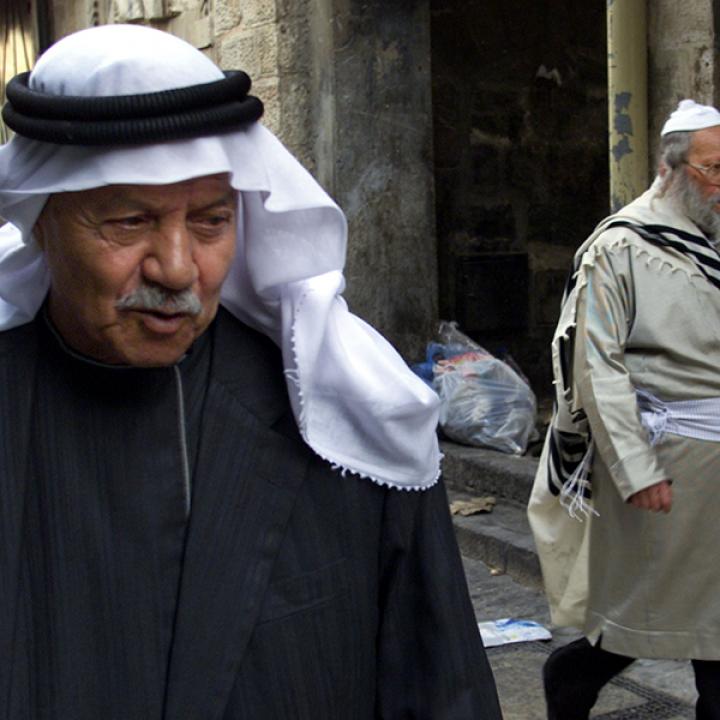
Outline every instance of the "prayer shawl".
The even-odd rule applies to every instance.
[[[594,448],[591,432],[584,412],[577,402],[573,403],[571,368],[577,294],[577,277],[584,253],[601,233],[613,228],[626,228],[637,234],[644,240],[659,247],[673,248],[689,257],[712,285],[720,290],[720,255],[704,236],[691,233],[662,224],[646,224],[618,214],[604,220],[575,256],[572,270],[564,292],[561,308],[561,318],[552,342],[554,382],[556,396],[554,410],[548,431],[547,448],[544,458],[547,465],[548,488],[553,495],[557,495],[571,517],[580,520],[594,511],[588,501],[592,498],[591,471]]]
[[[649,191],[619,212],[603,220],[575,254],[571,273],[564,292],[560,316],[552,342],[552,359],[555,393],[555,404],[539,464],[529,508],[529,515],[539,552],[553,619],[557,624],[581,626],[584,620],[587,591],[588,542],[591,516],[597,514],[592,504],[592,479],[595,445],[584,408],[576,394],[573,373],[573,360],[578,294],[586,284],[588,268],[592,268],[594,247],[598,239],[609,231],[625,231],[658,248],[667,249],[666,261],[672,263],[676,253],[690,260],[712,286],[720,290],[720,257],[717,251],[700,232],[685,220],[682,228],[663,215],[661,223],[652,209],[653,200],[657,201],[659,185],[657,181]]]

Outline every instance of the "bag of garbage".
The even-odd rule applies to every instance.
[[[449,439],[466,444],[494,449],[511,454],[523,454],[535,430],[536,399],[527,382],[507,363],[495,357],[458,330],[456,324],[443,322],[440,328],[442,352],[436,352],[433,368],[433,387],[441,399],[440,416],[440,427]]]

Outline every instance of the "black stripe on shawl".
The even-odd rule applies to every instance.
[[[624,227],[631,230],[650,243],[660,247],[664,246],[673,248],[690,257],[695,263],[700,271],[712,285],[720,290],[720,279],[710,273],[714,270],[720,270],[720,260],[708,257],[687,245],[689,234],[681,231],[677,231],[673,228],[662,226],[646,226],[625,221],[616,221],[608,225],[606,229],[617,227]],[[705,238],[690,235],[694,242],[716,253]],[[669,239],[666,233],[672,233],[682,239],[678,241]],[[663,228],[663,231],[650,232],[649,228]]]

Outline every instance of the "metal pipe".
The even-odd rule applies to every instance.
[[[644,191],[648,183],[647,94],[647,24],[646,0],[607,0],[608,109],[609,137],[610,199],[611,211],[616,211]]]

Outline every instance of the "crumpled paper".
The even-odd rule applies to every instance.
[[[491,513],[496,503],[495,497],[491,496],[483,496],[474,498],[470,500],[459,500],[455,501],[450,504],[450,511],[452,515],[470,516],[475,514],[484,513]]]

